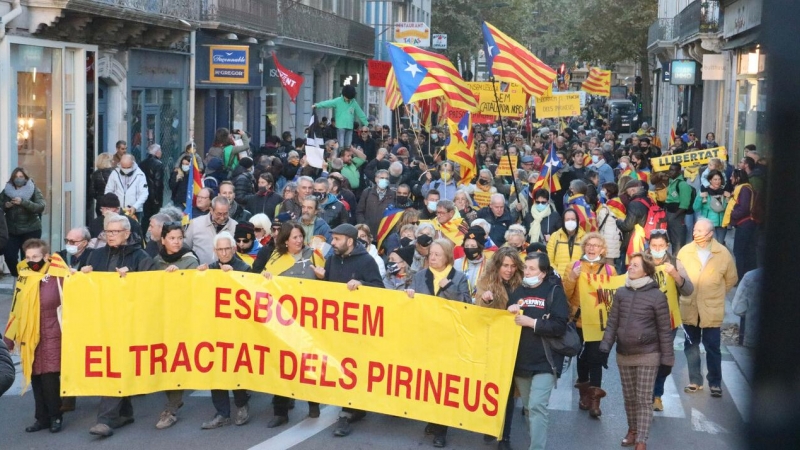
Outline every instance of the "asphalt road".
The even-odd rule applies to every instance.
[[[179,420],[171,429],[157,430],[154,426],[167,398],[160,393],[133,398],[135,423],[120,429],[111,438],[98,438],[87,433],[94,423],[98,399],[94,397],[78,398],[76,411],[65,414],[63,432],[55,435],[48,432],[26,433],[23,429],[34,422],[34,404],[32,392],[20,397],[18,385],[0,399],[0,449],[167,449],[218,449],[233,450],[254,448],[263,449],[413,449],[432,448],[431,437],[423,435],[425,423],[379,414],[368,414],[364,420],[353,425],[353,434],[344,438],[333,438],[332,431],[340,408],[324,405],[319,419],[305,419],[308,404],[300,401],[290,415],[290,423],[276,429],[267,429],[265,425],[273,417],[269,394],[254,393],[251,402],[251,421],[244,426],[205,431],[200,429],[201,423],[211,418],[214,412],[208,391],[195,391],[184,395],[185,406],[178,413]],[[689,382],[682,350],[682,339],[680,335],[676,341],[676,365],[673,376],[668,379],[664,399],[665,411],[656,414],[648,443],[652,449],[699,448],[710,450],[739,448],[744,421],[741,412],[746,410],[750,389],[745,378],[729,354],[723,348],[723,399],[710,398],[707,390],[691,395],[683,393],[683,386]],[[574,367],[560,381],[551,398],[548,449],[616,449],[627,428],[618,373],[612,356],[603,384],[609,395],[602,403],[603,417],[596,421],[577,408],[577,390],[573,389]],[[495,446],[484,444],[481,434],[451,428],[448,437],[448,449],[489,449]],[[518,405],[512,425],[512,448],[523,449],[528,448],[528,431]],[[10,296],[0,294],[0,316],[4,321],[10,307]]]

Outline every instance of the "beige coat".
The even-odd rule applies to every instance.
[[[197,256],[200,264],[211,264],[216,260],[213,241],[217,234],[215,226],[211,222],[211,213],[199,217],[191,220],[185,234],[184,245],[192,249]],[[234,235],[237,222],[233,219],[229,219],[222,231],[227,231],[232,235]]]
[[[697,252],[698,246],[691,242],[683,247],[676,257],[683,265],[689,278],[694,286],[694,290],[691,295],[680,297],[681,316],[684,324],[706,328],[716,328],[721,326],[724,318],[725,300],[726,293],[735,286],[738,279],[734,261],[728,249],[713,239],[710,245],[711,256],[703,269]]]

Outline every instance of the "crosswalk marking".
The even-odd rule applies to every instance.
[[[662,397],[662,401],[664,408],[664,412],[656,412],[657,417],[684,418],[686,417],[685,411],[682,403],[682,399],[677,388],[675,376],[669,376],[665,382],[664,389],[664,393]]]
[[[552,390],[551,393],[548,409],[555,410],[570,411],[577,408],[577,400],[573,401],[573,392],[577,390],[573,387],[576,377],[576,373],[575,366],[577,362],[574,357],[569,370],[569,371],[563,374],[558,381],[558,387]]]
[[[749,385],[736,362],[730,361],[722,361],[722,374],[724,385],[727,390],[727,394],[732,398],[741,416],[745,422],[749,422],[749,405],[751,390]]]
[[[320,417],[315,419],[307,418],[296,425],[250,448],[250,450],[268,450],[288,449],[306,440],[324,430],[337,422],[339,414],[340,408],[331,406],[326,406],[321,408]]]

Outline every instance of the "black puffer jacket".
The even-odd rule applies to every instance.
[[[630,238],[637,224],[644,227],[649,211],[649,206],[653,202],[648,196],[647,192],[642,192],[633,196],[627,206],[626,215],[624,220],[618,218],[617,223],[618,229],[623,232],[623,238],[620,249],[627,249]]]
[[[127,267],[130,272],[140,272],[157,270],[153,260],[141,247],[141,245],[127,245],[125,246],[115,247],[105,246],[94,250],[89,257],[86,265],[91,266],[93,271],[104,272],[114,272],[118,268]]]
[[[657,353],[661,354],[661,364],[670,366],[674,365],[674,355],[671,332],[672,328],[670,314],[667,299],[664,293],[660,291],[657,282],[652,281],[640,289],[636,290],[624,286],[617,289],[608,319],[608,323],[600,347],[600,351],[608,353],[615,342],[617,346],[617,353],[623,355],[640,355]]]
[[[532,289],[522,285],[510,294],[507,306],[520,303],[521,308],[524,315],[537,320],[535,329],[527,327],[522,327],[515,366],[515,375],[528,377],[539,373],[553,373],[546,356],[542,336],[551,337],[564,336],[569,315],[569,308],[564,290],[560,285],[556,285],[547,280]],[[560,376],[564,357],[552,351],[553,363]],[[552,291],[552,305],[546,304]],[[549,311],[550,315],[547,320],[542,317]]]
[[[269,191],[265,192],[259,192],[255,194],[247,196],[245,200],[245,208],[253,214],[253,215],[262,213],[267,215],[271,222],[273,221],[277,206],[283,201],[281,195],[273,191]]]
[[[3,341],[2,337],[0,337],[0,397],[13,385],[15,378],[15,367],[10,355],[9,351],[6,345]]]
[[[344,257],[334,255],[327,259],[325,265],[325,281],[329,281],[342,283],[346,283],[354,279],[360,281],[363,285],[368,286],[381,288],[385,287],[377,264],[373,258],[365,249],[363,245],[358,242],[350,254]]]

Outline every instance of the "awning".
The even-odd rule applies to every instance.
[[[730,39],[721,46],[721,50],[731,50],[749,45],[758,42],[759,37],[760,33],[758,30],[752,30],[742,34],[732,39]]]

